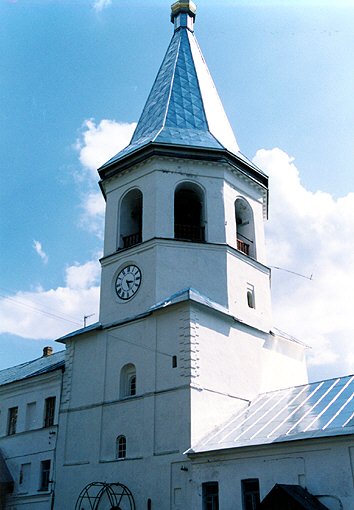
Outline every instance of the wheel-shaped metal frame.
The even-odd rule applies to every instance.
[[[91,482],[82,490],[76,502],[75,510],[99,510],[100,501],[106,496],[113,510],[121,510],[120,505],[122,503],[130,505],[128,510],[136,510],[134,499],[130,490],[124,485],[120,483],[94,482]]]

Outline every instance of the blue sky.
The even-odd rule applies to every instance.
[[[169,19],[170,1],[109,0],[0,0],[0,58],[1,184],[0,369],[40,356],[43,345],[55,345],[53,339],[80,326],[84,315],[97,314],[88,321],[98,320],[97,309],[99,277],[97,262],[102,246],[102,205],[99,199],[95,169],[123,146],[137,121],[173,32]],[[354,5],[352,1],[198,1],[196,35],[243,153],[254,159],[271,176],[271,216],[267,227],[269,264],[283,269],[273,269],[274,324],[311,345],[310,368],[311,378],[328,377],[354,370],[354,362],[350,349],[353,288],[354,186],[354,69],[352,64]]]

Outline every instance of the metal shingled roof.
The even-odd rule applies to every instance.
[[[144,146],[152,142],[193,147],[199,147],[211,149],[226,149],[250,163],[239,151],[235,137],[196,39],[194,33],[185,27],[181,27],[175,31],[146,103],[131,141],[129,145],[100,168],[103,168]]]
[[[42,357],[16,366],[5,369],[0,371],[0,386],[45,373],[47,373],[60,368],[64,366],[65,362],[65,351],[60,351],[51,355]]]
[[[189,453],[257,445],[316,437],[349,434],[354,434],[354,376],[346,376],[266,393],[260,395],[245,408],[195,446]]]

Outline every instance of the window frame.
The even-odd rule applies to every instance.
[[[17,432],[18,409],[18,406],[14,406],[8,409],[7,436],[15,435]]]
[[[136,366],[132,363],[127,363],[121,368],[120,377],[120,385],[119,392],[120,398],[124,399],[129,398],[135,397],[137,394],[137,379]]]
[[[27,493],[29,489],[31,473],[31,462],[25,462],[20,465],[19,477],[18,480],[19,492],[22,493]]]
[[[247,290],[246,294],[248,307],[252,309],[254,309],[256,308],[255,295],[255,289],[253,284],[247,283]]]
[[[210,481],[202,483],[202,492],[203,506],[203,510],[219,510],[219,481]]]
[[[116,440],[116,456],[117,460],[122,460],[126,459],[127,455],[127,445],[126,436],[124,435],[119,435]]]
[[[128,382],[127,380],[128,386],[128,395],[126,396],[135,396],[136,394],[136,372],[128,377]]]
[[[49,484],[51,483],[50,479],[51,465],[51,460],[49,459],[45,459],[40,462],[40,486],[38,490],[39,491],[44,492],[49,491]]]
[[[242,504],[242,510],[258,510],[260,503],[260,486],[258,478],[252,478],[246,479],[241,480]],[[248,499],[250,496],[250,500]]]
[[[37,424],[36,423],[36,419],[37,401],[30,401],[32,402],[27,402],[26,406],[25,425],[25,430],[27,431],[35,429]]]
[[[50,396],[45,399],[44,414],[43,424],[43,428],[47,428],[53,426],[54,424],[55,419],[56,401],[56,397],[54,396]]]

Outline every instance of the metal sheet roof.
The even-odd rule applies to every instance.
[[[0,386],[11,383],[45,373],[51,372],[64,366],[65,351],[60,351],[48,356],[44,356],[40,358],[12,367],[0,371]]]
[[[326,380],[261,394],[241,411],[219,428],[210,434],[202,441],[193,447],[189,453],[265,444],[317,437],[350,434],[354,434],[354,376],[347,376],[334,379]]]
[[[193,31],[184,26],[180,26],[175,31],[138,123],[130,144],[100,168],[105,167],[144,146],[152,142],[167,144],[214,149],[226,149],[253,166],[239,151],[235,137],[196,39]]]

